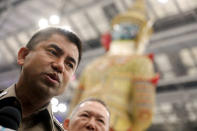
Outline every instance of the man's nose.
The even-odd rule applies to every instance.
[[[95,125],[96,124],[94,118],[91,118],[88,123],[86,127],[89,131],[95,131],[96,128]]]
[[[52,68],[59,73],[62,73],[64,70],[64,62],[61,60],[57,60],[52,63]]]

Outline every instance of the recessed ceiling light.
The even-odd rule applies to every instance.
[[[58,24],[59,24],[60,20],[59,16],[57,15],[54,15],[50,16],[50,20],[49,18],[50,23],[55,25]]]
[[[67,110],[67,106],[66,105],[61,103],[61,104],[58,105],[58,110],[61,112],[65,112]]]
[[[168,2],[168,0],[157,0],[161,3],[164,4]]]
[[[58,105],[59,102],[57,98],[52,98],[51,101],[52,105],[56,105],[54,106]]]
[[[43,18],[39,20],[38,24],[40,28],[44,28],[48,27],[48,20],[44,18]]]

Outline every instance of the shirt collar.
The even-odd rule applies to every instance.
[[[47,111],[50,117],[50,122],[52,126],[53,131],[55,128],[53,122],[54,117],[52,111],[52,106],[50,102],[48,103],[42,107],[42,108],[35,112],[36,113],[40,112],[44,110],[48,110]],[[2,96],[2,98],[12,97],[16,97],[17,98],[16,94],[15,85],[14,83],[13,85],[12,85],[5,90],[4,92],[6,92],[6,95]]]

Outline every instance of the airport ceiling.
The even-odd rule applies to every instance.
[[[25,44],[35,31],[41,28],[40,25],[48,23],[50,25],[56,24],[71,29],[79,35],[83,42],[84,55],[77,74],[78,77],[85,66],[85,65],[98,56],[103,54],[104,52],[100,45],[99,38],[100,40],[100,35],[110,30],[110,21],[114,16],[127,10],[135,0],[59,0],[0,0],[0,70],[1,74],[8,71],[18,69],[16,62],[16,57],[18,49]],[[154,22],[154,27],[155,32],[151,38],[149,46],[147,48],[147,53],[155,53],[155,63],[157,71],[160,73],[162,81],[159,82],[163,85],[174,82],[172,77],[181,76],[189,76],[193,78],[192,75],[196,73],[197,55],[195,32],[197,32],[197,27],[196,23],[197,19],[197,0],[146,0],[147,10],[148,17]],[[51,20],[55,15],[60,17],[58,22],[57,18],[55,22]],[[168,77],[167,81],[164,80]]]
[[[75,32],[79,34],[81,38],[85,41],[97,38],[100,34],[109,30],[110,24],[110,20],[117,14],[123,12],[132,5],[133,0],[71,0],[0,0],[0,30],[1,28],[0,36],[0,40],[9,39],[8,37],[19,37],[20,42],[24,43],[25,39],[23,35],[27,35],[28,38],[33,32],[39,28],[38,25],[39,20],[43,18],[49,20],[52,15],[57,15],[60,17],[60,21],[59,25],[64,26],[68,26],[72,28]],[[159,19],[164,18],[168,16],[172,16],[176,14],[182,14],[193,9],[197,7],[197,0],[146,0],[148,13],[149,18],[153,19],[155,21]]]

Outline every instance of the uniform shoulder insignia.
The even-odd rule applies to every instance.
[[[63,127],[56,118],[53,118],[54,124],[58,131],[65,131]]]
[[[0,98],[7,94],[9,92],[5,91],[0,91]]]

